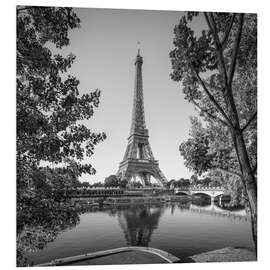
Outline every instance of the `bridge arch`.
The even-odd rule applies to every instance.
[[[192,192],[191,195],[194,196],[206,197],[210,199],[211,201],[212,197],[212,196],[206,192],[200,191],[196,191],[198,192]]]
[[[190,195],[189,192],[182,191],[178,191],[174,194],[177,195]]]
[[[206,192],[201,191],[197,191],[195,192],[191,192],[191,194],[196,196],[197,194],[197,196],[200,195],[211,197],[211,195]]]

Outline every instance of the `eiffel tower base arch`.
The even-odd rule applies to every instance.
[[[150,183],[151,176],[156,180],[159,186],[164,187],[165,187],[167,181],[165,177],[159,168],[158,161],[154,160],[145,160],[141,161],[135,160],[129,160],[126,162],[121,162],[127,164],[120,164],[119,171],[118,169],[117,175],[120,179],[121,181],[126,180],[129,186],[131,184],[132,180],[134,177],[138,177],[144,187],[150,187],[151,185],[151,181]]]

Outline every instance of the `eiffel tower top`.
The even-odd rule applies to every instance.
[[[135,64],[135,66],[137,62],[141,62],[141,65],[143,63],[143,59],[141,55],[140,54],[140,48],[138,48],[138,52],[136,57]]]
[[[138,48],[138,52],[135,61],[135,81],[134,92],[133,103],[132,120],[131,127],[130,136],[135,134],[137,135],[141,135],[148,136],[148,131],[146,128],[144,110],[143,90],[142,75],[142,69],[143,59],[141,55],[140,54],[140,48]]]

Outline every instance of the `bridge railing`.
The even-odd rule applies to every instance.
[[[182,191],[225,191],[225,189],[221,187],[202,187],[196,186],[193,186],[189,187],[178,187],[173,190]]]

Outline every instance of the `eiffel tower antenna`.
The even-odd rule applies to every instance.
[[[140,55],[140,45],[141,45],[140,41],[137,41],[137,42],[138,55]]]
[[[164,187],[167,182],[166,178],[160,170],[158,161],[154,157],[150,146],[149,139],[148,130],[146,127],[144,109],[143,87],[142,78],[142,69],[143,59],[140,53],[140,48],[138,48],[138,53],[135,59],[135,82],[133,104],[131,127],[130,131],[130,135],[128,138],[128,143],[124,157],[122,162],[120,163],[117,175],[121,180],[127,180],[128,184],[133,179],[139,178],[144,186],[150,186],[150,180],[151,176],[156,179],[156,180],[161,187]]]

